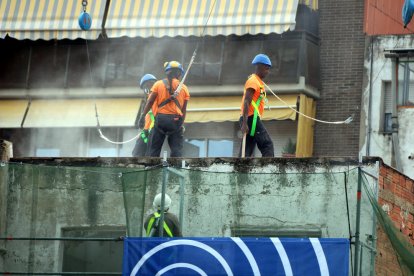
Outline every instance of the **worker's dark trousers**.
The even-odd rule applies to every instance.
[[[253,156],[256,144],[263,157],[274,157],[274,148],[273,143],[266,129],[258,116],[257,120],[256,127],[254,136],[250,136],[250,131],[252,126],[253,115],[248,117],[248,123],[249,131],[246,136],[246,142],[245,157],[249,157]],[[241,157],[242,145],[241,145],[239,157]],[[239,122],[241,127],[242,120],[241,116]]]
[[[132,152],[132,156],[135,157],[142,157],[147,155],[147,142],[146,144],[140,134],[137,140],[133,150]]]
[[[159,157],[161,150],[163,144],[166,136],[168,136],[168,143],[171,150],[171,157],[182,157],[183,141],[183,131],[182,129],[183,121],[181,116],[168,114],[157,114],[155,120],[154,127],[151,132],[149,146],[149,156],[154,157]]]

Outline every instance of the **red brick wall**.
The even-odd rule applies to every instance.
[[[379,202],[381,206],[388,206],[389,210],[388,213],[390,217],[394,222],[396,227],[414,244],[414,180],[411,179],[405,176],[394,169],[382,163],[380,167],[379,186],[380,193],[379,198]],[[377,228],[377,246],[376,269],[376,275],[402,275],[395,253],[386,235],[379,225]]]
[[[414,33],[414,21],[408,24],[407,28],[403,28],[402,13],[402,8],[405,0],[365,0],[364,30],[365,33],[369,35],[387,35],[410,34]]]

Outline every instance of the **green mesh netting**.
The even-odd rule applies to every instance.
[[[413,246],[407,239],[404,235],[402,235],[393,222],[384,210],[382,209],[367,182],[369,182],[365,176],[363,179],[363,184],[364,190],[368,196],[370,202],[380,224],[390,241],[398,257],[399,263],[400,261],[400,266],[405,274],[406,275],[414,275],[414,250]]]
[[[96,167],[91,164],[72,166],[43,165],[7,163],[0,167],[0,193],[7,195],[7,200],[0,196],[0,221],[4,222],[0,227],[1,236],[37,238],[46,237],[70,237],[74,235],[85,237],[114,237],[118,235],[143,236],[143,220],[154,211],[152,201],[155,195],[161,191],[163,176],[167,172],[166,190],[173,200],[170,210],[180,218],[185,236],[231,236],[330,237],[349,238],[350,234],[355,232],[356,208],[356,192],[358,173],[356,169],[338,168],[308,168],[309,172],[281,172],[271,168],[265,170],[258,168],[248,173],[234,171],[237,167],[209,167],[207,171],[161,167],[147,169],[119,167]],[[24,240],[3,242],[6,251],[5,266],[8,271],[50,272],[70,261],[81,259],[77,255],[84,247],[76,242]],[[363,196],[360,237],[375,235],[374,213],[368,198]],[[360,262],[364,276],[372,271],[374,254],[368,250],[363,250]],[[103,255],[105,250],[115,251],[109,247],[95,247],[103,250],[83,257],[89,262],[84,264],[85,271],[94,271],[90,257]],[[122,271],[105,267],[101,262],[101,271]],[[76,252],[66,258],[65,250]],[[212,172],[219,169],[224,172]]]

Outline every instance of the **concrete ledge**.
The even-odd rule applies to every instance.
[[[242,172],[248,172],[257,167],[262,167],[272,165],[277,167],[282,171],[289,167],[309,171],[313,171],[316,166],[320,165],[328,167],[335,165],[349,165],[356,166],[360,163],[355,157],[313,157],[311,158],[168,158],[167,161],[170,166],[175,167],[182,167],[183,161],[185,162],[185,167],[190,169],[193,168],[207,168],[216,165],[220,165],[227,164],[233,166],[235,171]],[[162,166],[162,159],[149,157],[141,158],[101,158],[13,158],[9,162],[55,166],[71,166],[94,167],[107,167],[130,168],[141,168]],[[363,159],[363,165],[371,165],[382,159],[378,157],[367,157]]]

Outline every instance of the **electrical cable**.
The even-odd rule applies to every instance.
[[[348,124],[352,122],[353,120],[354,115],[352,115],[345,120],[343,121],[330,121],[320,120],[309,116],[299,111],[292,107],[288,104],[275,93],[273,91],[266,83],[264,83],[265,87],[280,101],[287,107],[295,112],[300,115],[311,120],[321,123],[330,124]]]

